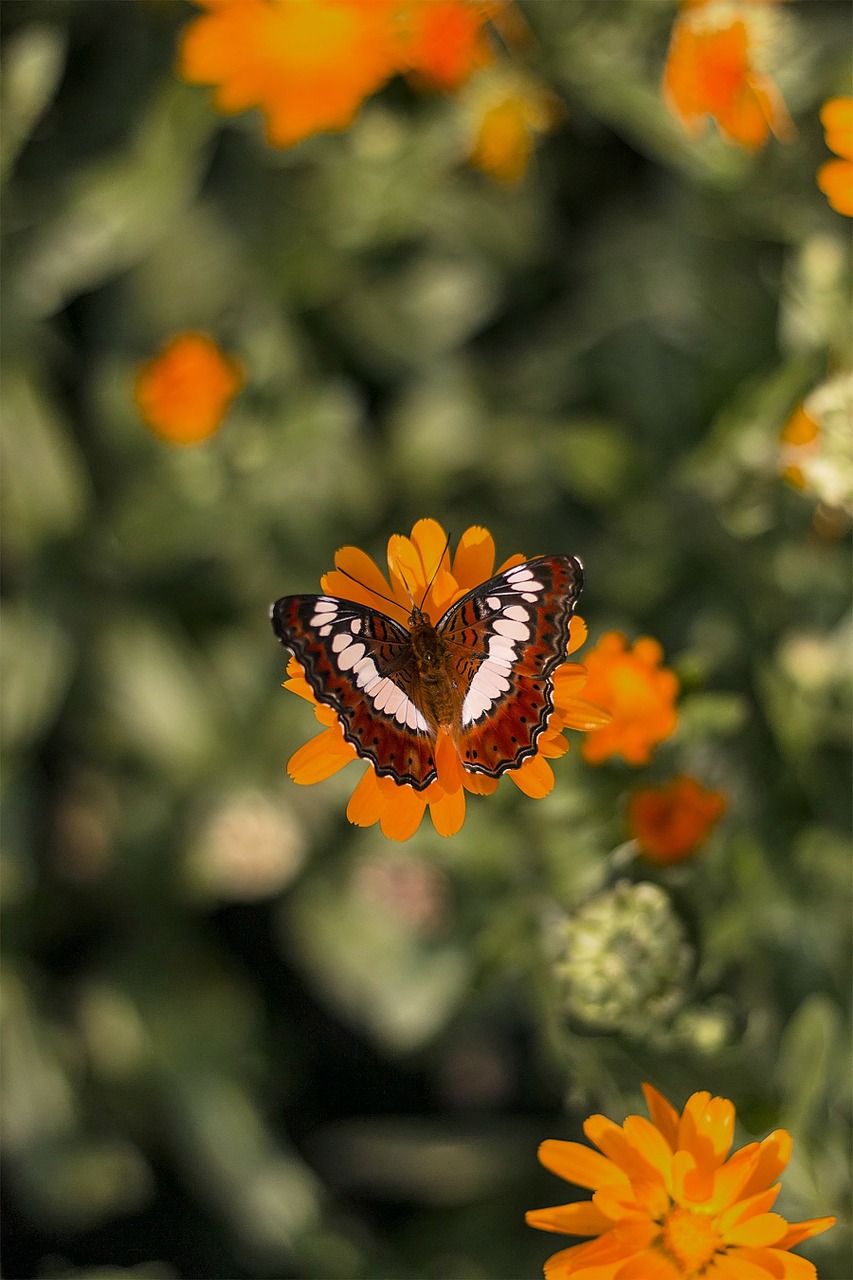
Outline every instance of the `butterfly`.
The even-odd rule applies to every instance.
[[[439,730],[450,732],[466,770],[496,778],[534,755],[553,708],[553,673],[566,659],[570,620],[583,586],[583,567],[575,556],[540,556],[502,571],[452,604],[436,624],[414,604],[405,627],[377,610],[329,595],[293,595],[278,600],[270,609],[274,634],[294,654],[317,701],[334,709],[346,741],[383,776],[423,792],[436,778],[435,745]]]

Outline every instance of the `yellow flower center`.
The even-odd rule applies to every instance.
[[[674,1207],[664,1219],[661,1243],[669,1255],[678,1263],[686,1277],[698,1276],[724,1243],[713,1218],[679,1207]]]

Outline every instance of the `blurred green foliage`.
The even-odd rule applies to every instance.
[[[2,1091],[7,1275],[500,1278],[535,1274],[554,1244],[523,1227],[523,1209],[568,1196],[535,1166],[539,1140],[575,1136],[590,1109],[622,1118],[647,1078],[679,1104],[696,1088],[733,1098],[746,1137],[783,1124],[796,1140],[779,1207],[791,1218],[838,1212],[843,1224],[805,1248],[825,1280],[849,1280],[849,543],[813,525],[814,502],[779,481],[777,433],[796,402],[850,357],[850,230],[814,187],[824,150],[817,110],[849,74],[849,9],[844,0],[787,4],[779,83],[799,127],[795,141],[751,155],[683,135],[659,102],[658,79],[674,11],[670,0],[528,0],[532,68],[566,100],[566,115],[518,188],[500,187],[468,168],[456,104],[392,83],[345,132],[271,152],[253,114],[223,120],[172,72],[176,34],[193,10],[173,0],[3,0],[2,516],[3,980]],[[266,620],[271,599],[315,586],[338,546],[352,542],[382,559],[386,538],[430,514],[454,533],[484,523],[506,554],[568,551],[584,558],[591,643],[610,626],[658,637],[683,683],[680,729],[644,771],[561,760],[554,794],[532,803],[504,781],[494,800],[472,800],[463,833],[445,842],[425,826],[404,850],[345,823],[344,808],[361,766],[308,790],[286,781],[285,760],[316,727],[309,708],[279,691],[286,663]],[[604,893],[625,901],[660,902],[680,943],[667,1010],[578,1024],[552,955],[555,937]],[[193,450],[172,450],[144,430],[130,398],[136,368],[178,328],[205,328],[246,365],[249,382],[217,437]],[[667,871],[644,866],[623,842],[626,790],[687,771],[729,796],[729,815],[692,863]]]

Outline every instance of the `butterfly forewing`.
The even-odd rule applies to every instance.
[[[418,705],[418,675],[408,631],[384,615],[355,603],[328,596],[301,595],[282,598],[273,605],[270,615],[276,636],[293,652],[317,701],[331,707],[339,717],[344,737],[362,757],[370,761],[378,774],[423,790],[436,776],[431,730]]]
[[[566,658],[570,621],[583,585],[583,568],[575,557],[553,556],[532,559],[505,571],[469,593],[449,609],[438,624],[439,633],[449,646],[464,693],[456,741],[463,764],[470,770],[496,777],[532,756],[553,709],[552,673]]]

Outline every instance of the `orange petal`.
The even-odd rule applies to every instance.
[[[652,1121],[664,1137],[673,1152],[677,1146],[679,1114],[663,1095],[649,1083],[643,1083],[642,1088]]]
[[[460,830],[464,822],[466,810],[465,790],[460,786],[455,792],[445,794],[438,799],[430,802],[429,806],[431,819],[438,834],[447,837],[454,835]]]
[[[312,690],[303,676],[299,675],[282,683],[282,687],[309,702],[315,704],[316,700]]]
[[[761,1248],[731,1247],[726,1255],[715,1258],[706,1273],[708,1280],[769,1280],[819,1280],[814,1264],[804,1258],[775,1248]]]
[[[489,795],[494,794],[498,787],[499,779],[485,775],[466,771],[463,776],[463,786],[470,794]]]
[[[588,630],[587,625],[581,616],[574,615],[570,621],[569,644],[568,642],[567,654],[571,654],[583,646],[587,639],[588,635]]]
[[[558,710],[569,728],[586,732],[590,732],[601,728],[611,723],[613,719],[612,715],[604,709],[584,700],[571,697],[560,700]]]
[[[717,1227],[721,1234],[727,1238],[733,1227],[749,1218],[769,1212],[776,1200],[781,1189],[781,1184],[777,1183],[774,1187],[769,1188],[752,1196],[733,1202],[730,1207],[719,1213],[717,1217]]]
[[[406,841],[415,833],[423,817],[427,803],[423,793],[419,793],[409,786],[399,786],[395,784],[394,794],[383,796],[383,808],[380,818],[381,830],[387,838],[399,841]]]
[[[438,734],[435,751],[435,760],[439,783],[445,793],[454,794],[461,790],[463,784],[464,770],[455,744],[448,731],[442,730]]]
[[[726,1240],[728,1244],[752,1247],[764,1247],[778,1244],[784,1237],[788,1223],[777,1213],[764,1213],[751,1218],[732,1227],[726,1234]]]
[[[543,1142],[538,1149],[538,1157],[543,1166],[567,1181],[594,1190],[611,1183],[628,1184],[628,1179],[625,1173],[609,1159],[581,1143],[549,1139]]]
[[[329,595],[357,602],[371,608],[385,612],[389,598],[392,594],[390,586],[372,559],[357,547],[346,546],[339,549],[335,555],[336,569],[322,575],[320,582],[322,591]]]
[[[571,663],[563,663],[552,675],[555,700],[555,704],[562,698],[576,695],[586,682],[588,673],[586,667],[581,664]]]
[[[833,1215],[789,1224],[787,1232],[777,1247],[784,1249],[790,1249],[802,1241],[820,1233],[835,1225],[836,1219]]]
[[[354,790],[347,805],[346,816],[353,825],[364,827],[372,826],[380,820],[384,804],[382,796],[377,785],[376,775],[372,767],[369,767]]]
[[[755,1166],[743,1188],[741,1194],[747,1196],[759,1191],[776,1182],[790,1160],[793,1145],[791,1136],[786,1130],[780,1129],[773,1132],[758,1144],[759,1155]]]
[[[489,579],[493,574],[495,555],[495,544],[491,534],[485,528],[470,526],[462,535],[453,559],[452,572],[459,586],[467,591]]]
[[[623,1131],[628,1142],[642,1157],[652,1165],[664,1183],[669,1182],[673,1154],[668,1142],[653,1123],[639,1115],[629,1115],[623,1125]]]
[[[292,755],[287,765],[287,772],[293,781],[301,785],[310,785],[326,779],[336,773],[356,757],[355,749],[345,742],[339,727],[327,729],[307,742]]]
[[[730,1149],[734,1132],[735,1108],[729,1099],[711,1097],[706,1091],[698,1091],[689,1098],[682,1113],[679,1129],[679,1148],[689,1150],[694,1156],[698,1165],[715,1168],[724,1161]]]
[[[826,101],[820,112],[820,118],[825,130],[827,146],[838,155],[853,161],[853,97],[837,97]]]
[[[590,1202],[586,1201],[526,1212],[525,1219],[528,1225],[539,1229],[571,1235],[596,1236],[608,1231],[613,1223]]]
[[[553,759],[560,758],[569,751],[570,745],[560,732],[549,729],[541,737],[538,744],[538,755],[545,759]]]
[[[543,798],[550,793],[554,786],[554,775],[546,760],[537,754],[527,760],[516,770],[510,771],[507,775],[524,794],[534,799]]]
[[[845,216],[853,216],[853,163],[846,159],[829,160],[820,167],[817,173],[817,184],[835,210]]]
[[[619,1280],[683,1280],[684,1272],[656,1249],[650,1248],[637,1253],[625,1262],[618,1272]]]
[[[508,569],[525,562],[529,558],[522,553],[517,553],[504,560],[498,568],[497,573],[501,573]]]

